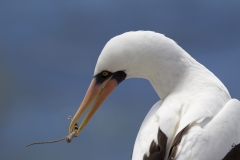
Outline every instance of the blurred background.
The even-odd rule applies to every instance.
[[[135,0],[129,1],[113,1],[109,0],[99,1],[89,1],[41,0],[0,0],[0,160],[7,160],[17,159],[26,160],[48,160],[52,159],[65,160],[69,159],[74,160],[106,160],[110,159],[119,160],[130,159],[134,142],[140,126],[149,109],[159,98],[148,81],[140,79],[131,79],[123,82],[109,97],[77,138],[69,144],[64,141],[59,143],[44,145],[37,145],[26,148],[26,144],[38,141],[45,141],[57,139],[67,135],[70,121],[66,118],[74,115],[80,104],[90,83],[98,56],[107,41],[111,38],[127,31],[138,30],[151,30],[162,33],[174,40],[191,55],[217,75],[226,86],[233,97],[240,99],[240,76],[239,72],[240,64],[240,1],[220,1],[214,0],[210,2],[190,1],[139,1]]]

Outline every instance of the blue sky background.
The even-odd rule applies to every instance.
[[[130,159],[132,150],[137,133],[142,121],[150,108],[159,98],[148,81],[140,79],[132,79],[125,81],[112,93],[78,137],[68,145],[65,141],[47,145],[38,145],[26,148],[25,145],[32,142],[58,139],[68,134],[69,121],[66,119],[69,115],[73,116],[80,104],[90,83],[98,56],[106,42],[111,38],[126,31],[139,30],[151,30],[162,33],[174,40],[191,55],[217,75],[230,91],[232,97],[240,99],[240,76],[239,72],[240,64],[240,2],[235,0],[229,1],[220,1],[214,0],[206,2],[194,1],[139,1],[135,0],[129,1],[112,1],[108,0],[98,1],[87,0],[89,1],[41,0],[0,0],[0,159],[7,160],[15,159],[28,160],[48,160],[52,159],[65,160],[105,160],[112,159],[117,160]]]

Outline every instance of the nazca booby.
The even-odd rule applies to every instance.
[[[181,160],[219,160],[223,159],[232,147],[233,144],[239,144],[240,140],[240,102],[236,99],[232,99],[227,89],[219,79],[214,74],[193,58],[175,42],[161,34],[150,31],[137,31],[133,32],[127,32],[111,39],[104,47],[98,59],[94,73],[94,77],[83,100],[70,125],[69,132],[73,131],[74,125],[93,101],[92,107],[85,117],[80,125],[76,134],[78,134],[88,122],[92,116],[115,87],[124,80],[130,78],[143,78],[149,80],[151,84],[161,99],[152,107],[144,120],[141,126],[135,142],[132,156],[132,160],[168,160],[172,159]]]

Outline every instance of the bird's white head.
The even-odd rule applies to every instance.
[[[74,125],[90,104],[94,101],[92,108],[88,113],[79,127],[77,134],[79,133],[102,103],[116,86],[125,79],[135,77],[148,79],[158,93],[161,98],[163,98],[172,90],[174,86],[184,73],[186,66],[185,61],[191,60],[184,50],[180,47],[172,40],[161,34],[149,31],[139,31],[135,32],[128,32],[113,38],[105,45],[98,59],[94,73],[94,77],[91,83],[84,99],[73,119],[70,125],[69,131],[72,132]]]
[[[127,78],[131,78],[133,77],[150,79],[153,75],[154,77],[160,68],[164,65],[169,65],[169,63],[165,64],[169,59],[173,60],[179,58],[173,51],[180,48],[174,41],[168,38],[161,34],[155,32],[149,31],[137,31],[135,32],[127,32],[113,38],[106,44],[101,53],[98,59],[95,69],[94,76],[101,72],[106,70],[112,73],[119,71],[123,71],[127,74]]]

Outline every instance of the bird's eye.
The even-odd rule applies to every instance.
[[[102,74],[103,77],[107,77],[109,74],[109,72],[107,71],[103,71]]]

